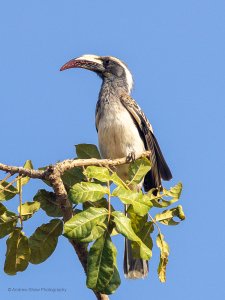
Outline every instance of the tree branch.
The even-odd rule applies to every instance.
[[[63,161],[47,167],[46,170],[40,170],[28,169],[21,167],[15,166],[11,166],[0,163],[0,170],[11,174],[12,175],[17,174],[25,176],[28,176],[29,178],[46,179],[48,179],[47,178],[49,174],[49,170],[53,167],[57,168],[61,175],[66,171],[76,167],[87,166],[109,166],[109,167],[121,165],[128,163],[129,161],[127,157],[122,157],[124,158],[113,159],[115,160],[109,159],[98,159],[94,158],[88,159],[68,159]],[[138,155],[134,158],[137,159],[143,157],[149,156],[150,152],[151,151],[146,151]]]
[[[64,222],[68,221],[73,216],[73,212],[71,204],[68,199],[67,192],[63,183],[61,177],[65,171],[72,169],[76,167],[87,166],[104,166],[111,167],[121,165],[130,162],[127,156],[122,158],[114,159],[98,159],[94,158],[88,159],[77,159],[73,160],[69,159],[49,166],[44,170],[32,170],[21,167],[7,165],[0,163],[0,171],[4,171],[10,174],[5,177],[1,182],[8,178],[12,175],[18,174],[21,176],[26,176],[30,178],[46,180],[50,182],[53,189],[56,195],[56,199],[60,205],[61,209],[63,213],[63,218]],[[85,244],[70,240],[70,241],[82,265],[86,274],[87,271],[87,260],[88,252]],[[109,300],[109,297],[107,295],[103,294],[93,291],[95,293],[97,300]],[[150,152],[147,151],[135,157],[135,159],[146,156],[149,156]]]
[[[10,166],[0,163],[0,170],[11,174],[12,175],[17,174],[27,176],[30,178],[44,179],[44,175],[45,171],[38,170],[34,170],[26,169],[22,167],[12,166]]]
[[[65,160],[56,164],[60,171],[62,173],[75,167],[90,166],[107,166],[109,167],[121,165],[131,162],[130,161],[128,157],[122,157],[124,158],[112,159],[98,159],[94,158],[88,159],[81,159],[69,160],[71,159]],[[146,151],[136,156],[135,159],[142,158],[140,157],[145,157],[150,155],[150,151]],[[1,165],[0,168],[1,170]]]

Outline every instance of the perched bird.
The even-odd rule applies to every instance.
[[[71,68],[83,68],[93,71],[99,75],[102,80],[102,84],[96,107],[96,127],[98,134],[99,147],[102,157],[114,159],[129,156],[131,153],[135,155],[140,154],[146,150],[150,150],[150,160],[152,164],[152,168],[145,176],[143,184],[144,190],[148,191],[153,188],[160,188],[161,184],[161,179],[169,180],[173,177],[163,156],[157,141],[153,133],[152,126],[136,102],[130,95],[133,85],[133,80],[132,75],[125,63],[115,57],[109,56],[83,55],[83,56],[73,59],[62,66],[60,70],[61,71]],[[124,273],[127,278],[142,278],[148,275],[148,261],[133,258],[130,241],[125,240]],[[117,166],[117,174],[125,181],[128,176],[128,165]]]

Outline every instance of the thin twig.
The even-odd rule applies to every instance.
[[[9,191],[8,192],[17,194],[17,192],[15,191],[8,190],[8,188],[14,184],[16,182],[22,178],[24,176],[19,176],[15,178],[12,182],[8,183],[9,184],[5,187],[1,188],[0,192],[1,190],[1,192],[5,191]]]
[[[161,241],[162,247],[163,252],[164,250],[164,243],[163,242],[161,230],[158,224],[157,225],[157,221],[148,213],[148,215],[151,219],[152,221],[156,226],[158,230],[160,239]]]
[[[22,177],[21,175],[18,182],[19,190],[19,217],[20,221],[21,229],[23,228],[22,211],[22,186],[21,177]]]
[[[157,228],[160,235],[161,235],[161,230],[154,218],[148,213],[148,215]]]
[[[3,183],[13,175],[10,174],[9,173],[6,177],[1,180],[0,181],[0,185]]]

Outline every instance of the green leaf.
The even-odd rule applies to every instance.
[[[159,279],[161,282],[165,282],[166,280],[166,268],[168,261],[169,252],[169,248],[168,244],[164,241],[164,237],[162,234],[158,234],[156,241],[156,243],[160,250],[160,261],[158,267],[158,273]]]
[[[137,234],[137,235],[148,248],[152,251],[153,246],[153,242],[151,236],[152,231],[153,233],[154,227],[152,222],[147,222],[142,228],[142,229],[135,233]],[[132,250],[133,257],[140,258],[141,256],[140,249],[141,251],[139,244],[136,242],[131,242]]]
[[[33,170],[33,166],[31,160],[27,160],[24,165],[23,168],[31,170],[32,168]],[[29,182],[30,178],[27,176],[23,177],[22,177],[20,181],[21,181],[21,186],[23,186]],[[17,188],[19,191],[19,179],[17,182]]]
[[[62,234],[63,226],[63,224],[61,220],[57,219],[52,219],[49,223],[41,225],[41,226],[36,229],[29,239],[29,246],[31,250],[30,262],[33,264],[37,264],[41,263],[47,259],[54,251],[56,247],[58,241],[58,237]]]
[[[107,198],[103,198],[99,200],[94,202],[88,201],[87,201],[83,203],[83,208],[86,209],[87,209],[91,207],[105,208],[108,209],[108,203],[106,199]],[[114,210],[112,206],[111,205],[111,209]]]
[[[120,186],[113,191],[112,196],[119,197],[119,198],[124,204],[128,204],[132,205],[132,207],[135,213],[141,216],[143,216],[147,214],[149,210],[152,206],[152,204],[148,197],[141,192],[137,192],[129,190],[126,189]]]
[[[125,187],[126,185],[123,181],[117,174],[118,173],[113,172],[110,179],[114,184],[121,187]]]
[[[77,144],[79,145],[75,145],[76,149],[76,153],[78,158],[82,159],[95,158],[100,159],[101,157],[97,147],[95,145],[91,144]]]
[[[136,214],[131,210],[129,212],[129,219],[130,217],[132,227],[137,236],[139,237],[148,248],[152,250],[153,246],[152,238],[151,237],[151,233],[153,232],[154,228],[154,226],[152,222],[147,222],[148,218],[148,215],[142,216],[144,217],[139,216]],[[138,243],[137,242],[133,242],[131,243],[132,249],[132,253],[134,257],[139,258],[140,258],[140,247]]]
[[[0,204],[0,215],[1,215],[6,212],[4,211],[7,211],[7,208],[1,203]]]
[[[114,273],[114,269],[113,246],[110,236],[107,231],[94,243],[90,249],[88,256],[87,271],[87,287],[96,291],[102,291],[108,284],[112,278]]]
[[[130,217],[132,227],[135,232],[136,233],[141,230],[144,226],[148,219],[148,215],[142,216],[137,215],[133,210],[134,209],[129,209],[129,219]]]
[[[112,244],[113,256],[113,274],[111,279],[108,283],[104,288],[105,289],[100,290],[101,293],[109,295],[114,293],[121,283],[120,276],[117,267],[117,250],[114,244]]]
[[[178,183],[177,185],[168,190],[164,188],[162,193],[158,193],[158,195],[156,196],[154,196],[153,191],[151,191],[146,195],[150,196],[150,198],[153,204],[153,206],[161,208],[164,208],[169,206],[178,201],[180,197],[182,190],[182,183]],[[173,198],[169,201],[164,199],[163,197],[171,197]]]
[[[77,214],[64,224],[64,235],[69,238],[78,240],[82,242],[82,241],[89,242],[96,239],[101,235],[103,234],[105,226],[104,221],[105,223],[107,216],[108,218],[108,210],[104,208],[95,208],[91,207],[86,210],[81,212]]]
[[[89,236],[86,237],[80,240],[81,242],[85,243],[89,243],[93,241],[94,241],[99,238],[104,234],[107,229],[107,227],[105,223],[100,223],[102,224],[98,224],[94,227],[93,228]]]
[[[155,218],[156,221],[161,223],[165,225],[176,225],[180,223],[178,222],[173,219],[174,217],[178,217],[181,221],[185,219],[185,216],[181,205],[178,206],[178,207],[163,211],[162,213],[156,215]]]
[[[64,172],[62,176],[62,180],[64,184],[68,187],[72,187],[75,184],[85,180],[85,175],[84,177],[82,168],[78,167],[76,167],[74,168]]]
[[[114,266],[113,275],[111,279],[108,284],[103,288],[105,289],[100,291],[100,292],[108,295],[113,294],[119,286],[120,286],[121,282],[120,276],[118,270],[116,266]]]
[[[113,275],[111,279],[108,284],[104,287],[104,289],[100,291],[101,293],[109,295],[114,293],[121,283],[120,276],[117,267],[117,250],[114,244],[112,244],[113,256],[113,262],[114,266]]]
[[[131,222],[129,218],[128,218],[122,213],[118,211],[111,212],[114,219],[113,219],[115,223],[117,231],[119,232],[130,240],[136,242],[137,242],[140,247],[140,257],[144,259],[148,260],[151,258],[152,254],[152,252],[142,241],[135,233],[131,225]]]
[[[103,228],[105,231],[106,225],[104,224],[101,225],[96,227],[96,228],[97,229],[93,228],[93,232],[91,232],[90,236],[84,239],[82,239],[82,242],[89,242],[94,240],[101,236],[103,233]],[[102,208],[106,208],[108,211],[108,205],[109,205],[106,199],[104,198],[102,198],[102,199],[95,202],[88,202],[88,201],[83,204],[83,206],[84,210],[85,210],[91,207]],[[114,227],[111,234],[111,236],[119,234],[117,233]],[[111,212],[115,210],[113,206],[111,204],[110,206]],[[95,231],[97,230],[98,232]]]
[[[10,235],[6,242],[7,246],[6,258],[4,268],[5,273],[9,275],[14,275],[18,272],[20,271],[24,271],[27,267],[29,263],[30,254],[30,250],[28,244],[28,240],[27,238],[21,230],[21,229],[16,228]]]
[[[109,205],[108,201],[104,198],[103,198],[99,200],[94,202],[89,202],[87,201],[83,203],[83,210],[85,210],[91,207],[100,208],[106,208],[108,211]],[[110,206],[110,210],[113,211],[115,210],[113,206],[111,204]]]
[[[110,180],[110,176],[109,171],[107,168],[103,167],[91,166],[89,166],[85,169],[84,174],[84,175],[91,179],[96,179],[102,182],[108,182]]]
[[[86,201],[97,201],[104,197],[103,196],[109,192],[107,187],[103,186],[99,184],[88,182],[82,182],[74,185],[70,190],[68,196],[71,201],[76,204],[80,203],[84,203]]]
[[[185,220],[186,218],[185,214],[184,213],[183,209],[181,205],[178,205],[177,210],[178,208],[178,218],[180,218],[180,220]]]
[[[144,177],[151,168],[151,164],[149,160],[148,159],[144,157],[145,158],[141,158],[137,160],[136,160],[130,164],[129,169],[129,174],[130,184],[131,182],[137,184],[141,182]]]
[[[167,196],[169,196],[175,199],[179,199],[182,191],[182,183],[178,183],[177,185],[169,189],[170,190],[163,189],[163,193]]]
[[[151,200],[154,207],[161,208],[165,208],[169,206],[178,201],[178,200],[179,199],[175,198],[169,201],[166,200],[161,198],[162,197],[155,197],[155,200],[154,198],[152,199]]]
[[[26,202],[22,204],[21,208],[21,212],[22,218],[24,221],[32,217],[33,214],[38,211],[40,207],[40,203],[36,201],[34,202]],[[18,206],[18,212],[20,212],[20,206]]]
[[[2,238],[11,233],[15,228],[17,224],[18,218],[18,216],[14,213],[7,210],[5,206],[0,203],[0,238]]]
[[[40,189],[34,197],[34,201],[36,201],[40,203],[40,207],[45,211],[48,216],[53,217],[62,217],[62,211],[59,204],[56,201],[56,197],[54,193],[53,192],[49,192],[43,189]]]
[[[9,183],[5,181],[0,184],[0,201],[9,200],[11,199],[19,193],[19,191],[12,185],[11,184],[8,188]]]

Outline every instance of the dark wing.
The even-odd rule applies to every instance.
[[[128,95],[125,94],[120,97],[121,102],[124,106],[129,112],[138,126],[139,132],[144,142],[146,149],[151,151],[151,153],[149,158],[152,164],[152,168],[146,175],[144,181],[144,187],[145,191],[161,186],[161,178],[165,180],[171,180],[172,176],[171,172],[164,158],[158,143],[153,133],[152,127],[150,123],[134,99],[133,99]]]

